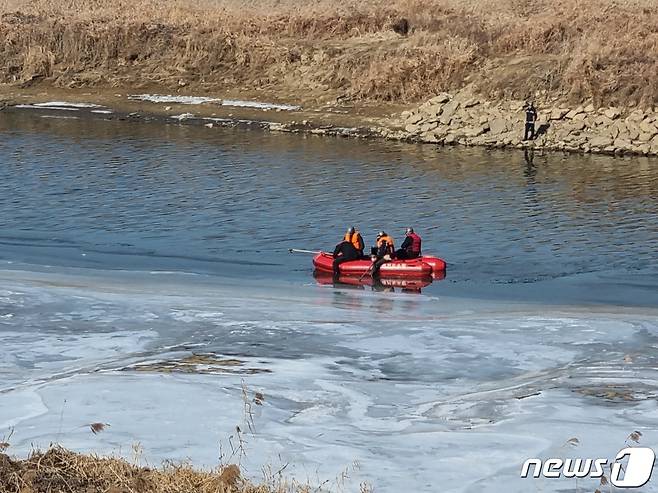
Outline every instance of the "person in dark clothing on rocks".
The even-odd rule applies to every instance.
[[[525,127],[524,136],[523,140],[533,140],[535,136],[535,125],[537,118],[537,111],[532,102],[528,102],[524,107],[525,113]]]
[[[396,251],[395,256],[396,258],[401,260],[418,258],[421,254],[421,245],[422,241],[419,235],[414,232],[413,228],[409,227],[406,230],[406,237],[401,245],[400,249]]]
[[[351,242],[347,240],[344,240],[335,247],[333,254],[334,259],[333,264],[333,271],[334,277],[338,277],[340,273],[339,265],[345,262],[361,259],[362,255]]]

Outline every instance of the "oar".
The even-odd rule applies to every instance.
[[[374,260],[371,264],[371,266],[360,276],[359,281],[360,281],[367,275],[371,272],[375,264]]]
[[[309,250],[301,249],[290,248],[288,251],[290,252],[288,253],[297,253],[314,254],[318,254],[322,253],[322,252],[318,250],[318,251]]]

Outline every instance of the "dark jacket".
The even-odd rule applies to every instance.
[[[526,119],[526,123],[534,123],[537,119],[537,112],[534,106],[535,105],[530,105],[525,108]]]
[[[354,246],[353,244],[348,241],[343,241],[336,246],[333,255],[334,258],[341,257],[343,258],[356,259],[360,258],[361,255]]]

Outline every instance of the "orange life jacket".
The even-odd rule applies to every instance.
[[[364,243],[362,238],[359,232],[355,231],[353,234],[347,233],[345,234],[344,241],[350,242],[357,250],[362,252],[364,248]]]
[[[386,251],[389,255],[390,254],[394,253],[395,249],[394,248],[394,242],[392,237],[388,235],[384,236],[383,236],[378,239],[376,244],[377,248],[381,248],[383,244],[386,244]]]

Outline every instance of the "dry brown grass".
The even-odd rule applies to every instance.
[[[242,478],[238,466],[234,465],[225,466],[216,470],[204,471],[185,465],[166,465],[160,468],[139,467],[119,458],[77,454],[59,447],[54,447],[46,452],[36,452],[24,460],[12,460],[6,455],[0,454],[0,490],[4,493],[183,493],[279,493],[287,492],[304,493],[311,491],[310,487],[286,482],[281,479],[272,480],[262,484],[256,485]]]
[[[319,0],[304,2],[297,0],[159,0],[0,0],[0,62],[3,82],[32,83],[44,80],[58,86],[135,86],[146,85],[212,91],[236,87],[302,94],[312,97],[322,94],[349,98],[388,101],[412,101],[424,99],[443,90],[454,90],[470,84],[487,96],[524,98],[545,90],[545,95],[578,100],[592,98],[598,103],[653,105],[658,103],[658,11],[653,0]],[[412,30],[405,36],[393,32],[392,25],[404,17]]]

